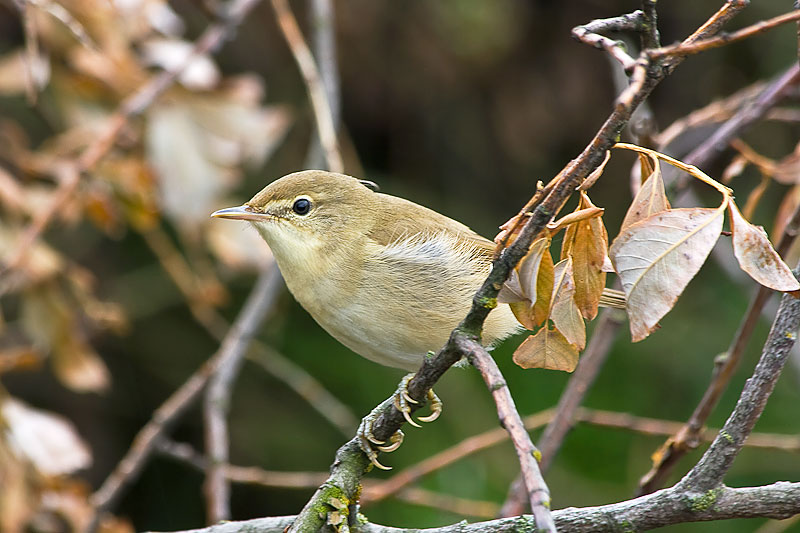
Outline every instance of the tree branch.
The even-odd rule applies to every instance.
[[[479,370],[496,403],[500,424],[509,433],[520,462],[522,478],[527,490],[528,500],[534,516],[537,530],[555,531],[550,509],[551,504],[549,490],[542,476],[538,462],[541,458],[541,454],[535,447],[526,431],[504,378],[491,355],[479,343],[471,342],[472,346],[463,348],[470,351],[467,357],[472,365]]]
[[[593,507],[560,509],[552,512],[558,529],[572,533],[616,533],[620,531],[643,531],[680,523],[722,520],[738,518],[761,518],[784,519],[800,513],[800,483],[778,482],[770,485],[758,487],[732,488],[721,486],[702,495],[690,494],[674,487],[623,502]],[[482,533],[512,533],[531,530],[535,527],[531,516],[518,516],[470,524],[463,522],[447,526],[425,529],[404,529],[365,523],[358,525],[359,533]],[[295,516],[263,518],[239,522],[227,522],[206,528],[187,531],[182,533],[283,533]]]

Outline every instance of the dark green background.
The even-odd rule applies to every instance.
[[[464,222],[488,237],[528,199],[538,180],[548,180],[586,144],[610,111],[614,95],[607,58],[600,52],[575,42],[568,32],[574,25],[636,9],[636,1],[353,0],[336,2],[346,158],[350,172],[378,182],[384,192],[409,198]],[[96,461],[85,477],[97,487],[153,411],[217,346],[192,319],[181,298],[136,233],[111,242],[87,225],[48,233],[55,245],[83,250],[77,261],[102,274],[98,293],[137,311],[128,336],[96,338],[94,343],[113,373],[114,385],[107,397],[83,396],[66,391],[47,373],[14,375],[3,381],[10,391],[37,406],[58,411],[73,419],[92,446]],[[714,356],[726,349],[755,285],[732,282],[712,260],[705,266],[657,332],[635,345],[624,328],[585,406],[673,420],[687,420],[709,379]],[[278,470],[326,470],[344,438],[283,384],[247,362],[233,394],[231,425],[232,462]],[[629,498],[662,439],[579,424],[570,434],[547,476],[555,507],[597,505]],[[244,200],[276,177],[301,168],[312,126],[304,86],[273,19],[268,3],[261,4],[217,57],[225,72],[257,71],[266,79],[269,102],[289,104],[298,115],[283,145],[262,170],[249,174],[238,195]],[[794,29],[789,24],[764,36],[689,59],[652,94],[651,103],[660,127],[756,80],[772,78],[797,59]],[[402,373],[361,359],[327,336],[285,291],[260,338],[311,372],[361,417],[393,391]],[[405,446],[382,460],[399,470],[472,435],[498,426],[494,406],[478,374],[472,368],[450,371],[436,389],[446,405],[440,420],[421,429],[408,428]],[[156,458],[122,500],[118,513],[131,518],[137,529],[169,530],[203,526],[202,475],[170,460]],[[510,444],[502,444],[425,478],[422,487],[469,498],[501,501],[519,468]],[[508,340],[494,352],[523,415],[554,406],[569,376],[558,372],[517,369],[510,358],[521,337]],[[737,487],[800,479],[798,454],[744,449],[725,481]],[[312,492],[235,487],[232,506],[235,519],[296,513]],[[634,157],[619,153],[591,194],[596,204],[607,209],[606,224],[613,239],[629,201],[628,172]],[[781,379],[756,430],[798,434],[798,365],[791,364]],[[659,2],[661,35],[667,44],[689,35],[721,2]],[[389,525],[418,527],[449,524],[462,518],[438,510],[387,501],[364,510],[372,521]],[[768,157],[782,157],[794,149],[799,127],[769,124],[757,127],[744,138]],[[758,355],[769,324],[760,324],[741,366],[709,424],[722,425]],[[791,2],[758,2],[733,22],[737,27],[790,10]],[[753,531],[763,520],[676,525],[670,531]],[[176,438],[203,445],[199,408],[192,410],[175,431]],[[784,187],[771,185],[754,222],[770,228]],[[0,10],[1,48],[19,45],[21,33],[5,6]],[[233,319],[254,279],[226,279],[234,297],[223,312]],[[172,4],[191,24],[190,34],[198,35],[207,20],[188,0]],[[742,200],[759,179],[752,171],[732,184]],[[0,111],[25,118],[24,101],[4,99]],[[696,452],[681,462],[673,481],[700,457]],[[705,170],[718,177],[721,166]],[[302,17],[304,4],[293,2]]]

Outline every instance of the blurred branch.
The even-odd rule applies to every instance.
[[[280,353],[270,348],[258,340],[254,339],[248,357],[278,379],[282,381],[344,435],[349,436],[358,424],[358,419],[347,406],[304,369]],[[143,238],[183,296],[194,318],[212,337],[221,342],[230,326],[226,320],[210,305],[202,298],[198,298],[198,294],[202,289],[197,282],[191,282],[197,278],[183,256],[163,230],[154,229],[142,233]]]
[[[257,342],[247,357],[278,379],[284,382],[330,423],[344,435],[349,436],[358,425],[358,419],[346,405],[329,391],[315,378],[304,369],[282,354],[275,351],[262,343]]]
[[[123,101],[109,119],[107,129],[73,161],[66,163],[59,173],[59,186],[50,203],[38,210],[34,219],[21,236],[15,248],[4,259],[0,269],[0,294],[6,285],[2,278],[20,267],[32,246],[49,225],[68,199],[73,195],[80,181],[81,174],[89,171],[110,151],[123,129],[128,123],[130,119],[142,113],[154,103],[158,97],[168,89],[196,57],[216,50],[235,30],[259,0],[231,0],[226,13],[222,19],[209,25],[195,43],[191,51],[179,65],[156,76]]]
[[[764,88],[757,98],[743,107],[687,156],[682,159],[685,163],[702,168],[706,167],[718,157],[727,147],[730,142],[745,129],[764,117],[768,111],[780,102],[790,87],[797,85],[800,80],[800,67],[796,62],[775,80]],[[685,184],[681,182],[678,187]]]
[[[274,285],[277,281],[277,268],[274,266],[260,275],[243,308],[217,352],[208,360],[155,411],[150,421],[138,432],[129,450],[97,491],[92,494],[90,500],[94,508],[94,516],[87,531],[94,531],[102,514],[113,507],[125,488],[137,477],[152,453],[157,442],[198,397],[209,380],[228,360],[240,358],[272,305],[270,295],[274,293]]]
[[[510,436],[504,428],[496,428],[467,438],[457,444],[397,473],[385,481],[364,480],[362,504],[367,506],[391,497],[396,497],[422,478],[467,457],[506,441]],[[574,414],[574,422],[609,428],[626,430],[645,435],[670,435],[682,427],[682,422],[645,417],[619,412],[578,407]],[[257,485],[270,488],[301,489],[315,488],[325,481],[328,474],[324,472],[290,472],[265,470],[259,467],[224,464],[222,468],[227,479],[236,483]],[[793,435],[766,433],[752,433],[744,445],[751,448],[791,452],[800,452],[800,437]],[[156,448],[160,453],[186,463],[201,471],[207,468],[208,460],[189,445],[162,438],[156,444]],[[549,409],[522,418],[526,431],[535,431],[554,419],[555,409]],[[713,441],[720,429],[709,428],[700,433],[700,438],[707,442]]]
[[[478,343],[474,342],[467,359],[479,370],[496,404],[500,424],[509,434],[517,454],[529,502],[535,519],[537,530],[555,531],[550,510],[550,493],[539,467],[542,456],[531,440],[526,431],[504,378],[496,363],[489,353]]]
[[[334,132],[338,132],[340,127],[340,82],[338,70],[335,24],[335,11],[332,0],[311,0],[309,17],[311,30],[311,38],[314,57],[319,67],[319,74],[328,100]],[[318,131],[314,129],[305,164],[305,168],[317,169],[325,166],[325,155]]]
[[[229,446],[227,416],[229,411],[231,394],[234,388],[234,382],[241,367],[246,350],[239,349],[232,352],[218,367],[209,381],[204,398],[203,412],[205,445],[209,460],[204,487],[206,501],[207,519],[209,523],[216,523],[230,518],[230,485],[222,470],[222,465],[229,462]],[[273,262],[263,275],[267,277],[264,289],[253,288],[253,294],[257,294],[261,301],[260,315],[257,319],[258,324],[262,322],[265,316],[272,308],[281,284],[281,278],[277,265]],[[242,343],[243,348],[249,343],[250,339],[245,339]]]
[[[662,486],[677,463],[685,454],[699,445],[699,434],[727,387],[742,357],[761,315],[763,308],[773,291],[760,284],[744,315],[730,346],[721,361],[715,366],[711,381],[702,398],[690,418],[684,426],[665,442],[655,455],[654,463],[651,469],[640,481],[638,493],[645,494],[653,491]],[[795,237],[795,233],[800,222],[800,208],[797,208],[777,246],[778,253],[784,257]]]
[[[269,471],[256,467],[245,467],[225,464],[220,466],[223,474],[227,480],[235,483],[255,485],[263,487],[287,489],[315,489],[327,478],[327,472],[291,472]],[[490,518],[496,516],[499,507],[496,503],[462,498],[414,487],[404,488],[391,495],[396,499],[417,505],[446,510],[457,514],[482,518]],[[208,459],[201,455],[188,444],[175,442],[164,438],[157,444],[157,450],[164,455],[185,463],[201,471],[206,471],[210,465]],[[365,483],[364,489],[368,491],[379,482],[371,481]]]
[[[675,487],[701,493],[718,488],[762,412],[787,360],[791,348],[795,344],[800,323],[800,300],[789,294],[784,294],[770,332],[757,365],[751,378],[746,381],[736,406],[721,430],[701,459],[683,479]],[[796,269],[793,274],[797,276],[800,269]]]
[[[293,14],[287,0],[272,0],[278,23],[307,86],[320,140],[326,156],[328,170],[340,173],[345,171],[339,147],[333,113],[330,101],[313,56],[303,37],[296,19]]]

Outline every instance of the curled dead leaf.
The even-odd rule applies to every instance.
[[[580,312],[574,300],[575,292],[575,283],[573,275],[572,257],[568,257],[554,266],[554,285],[551,303],[550,316],[556,329],[562,333],[567,340],[579,350],[584,349],[586,341],[585,325]]]
[[[793,274],[790,269],[773,248],[763,228],[752,225],[743,216],[734,202],[730,200],[728,207],[731,219],[731,226],[733,234],[733,246],[734,254],[741,268],[760,284],[778,291],[794,291],[800,289],[800,284]]]
[[[641,175],[645,177],[644,182],[632,202],[623,221],[620,231],[624,230],[631,225],[656,213],[670,209],[670,205],[666,195],[660,164],[657,158],[651,154],[639,153]]]
[[[601,296],[605,287],[606,275],[603,268],[607,260],[608,246],[608,235],[600,215],[584,219],[574,223],[567,227],[562,246],[561,259],[572,257],[572,268],[575,281],[575,302],[584,318],[591,320],[596,316]],[[581,191],[581,199],[577,211],[588,211],[595,207],[585,192]]]

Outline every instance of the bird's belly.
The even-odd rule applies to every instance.
[[[401,306],[393,305],[385,305],[378,309],[371,306],[368,310],[362,305],[355,304],[318,314],[311,312],[316,321],[330,334],[340,342],[361,356],[384,365],[411,371],[417,370],[428,352],[437,350],[445,344],[451,332],[459,322],[427,320],[418,314],[412,318],[408,316],[409,311]]]

